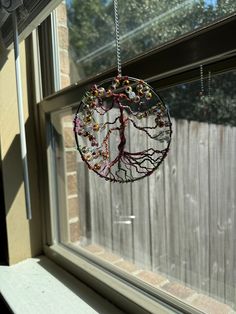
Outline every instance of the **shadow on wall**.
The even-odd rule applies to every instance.
[[[0,201],[1,205],[0,212],[0,228],[1,232],[0,241],[0,263],[9,264],[9,255],[8,248],[6,218],[23,183],[23,173],[21,157],[20,142],[20,135],[16,133],[16,135],[3,159],[0,157],[0,171]],[[30,64],[30,56],[26,53],[27,63],[26,61],[27,72],[27,84],[28,108],[29,116],[25,124],[27,143],[30,187],[32,210],[33,219],[29,222],[30,240],[30,248],[32,257],[36,256],[42,253],[42,245],[41,222],[40,206],[39,202],[40,198],[40,194],[38,180],[38,158],[35,132],[34,103],[31,82],[32,71],[29,70]],[[18,227],[22,222],[22,228],[25,228],[25,222],[22,218],[22,221],[17,221]],[[9,116],[9,123],[18,123],[15,117],[14,121]],[[4,64],[0,54],[0,70]],[[15,205],[20,208],[24,202]],[[17,111],[17,104],[13,104],[16,111]],[[16,88],[13,84],[12,89]],[[27,52],[27,43],[26,45],[26,50]]]
[[[1,232],[0,241],[0,265],[7,265],[8,263],[8,254],[7,235],[6,225],[5,212],[5,207],[4,192],[3,188],[2,171],[1,162],[0,164],[0,228]],[[0,146],[0,161],[1,159],[1,144]],[[1,309],[1,304],[0,306],[0,311]]]
[[[23,174],[20,147],[20,136],[18,133],[12,142],[10,147],[2,161],[2,171],[0,179],[2,182],[2,186],[0,191],[1,195],[0,224],[1,235],[0,240],[0,248],[4,248],[4,252],[6,252],[3,257],[4,264],[8,264],[7,241],[7,237],[6,218],[23,183]],[[41,232],[41,218],[39,208],[39,199],[38,176],[36,157],[35,143],[34,136],[31,131],[32,126],[29,118],[26,123],[26,129],[28,156],[29,173],[31,201],[33,219],[29,221],[31,256],[36,256],[42,253]],[[18,225],[22,223],[22,228],[26,227],[23,219],[18,221]],[[19,210],[21,210],[20,206],[25,203],[19,203]],[[26,216],[26,210],[25,212],[25,218]]]
[[[2,168],[1,159],[2,161],[1,154],[1,142],[0,144],[0,228],[1,232],[0,241],[0,265],[6,265],[8,262],[8,255],[7,234],[6,225],[5,212],[5,202],[3,185]],[[7,60],[8,52],[8,51],[3,44],[1,32],[0,30],[0,72]],[[1,305],[0,308],[1,310]]]

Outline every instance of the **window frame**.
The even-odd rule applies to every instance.
[[[54,235],[56,227],[53,221],[56,211],[55,196],[50,197],[51,192],[53,196],[53,182],[52,171],[53,164],[48,163],[52,155],[51,147],[48,145],[51,133],[49,128],[50,114],[60,109],[68,108],[77,103],[87,89],[93,84],[116,75],[116,69],[112,68],[92,78],[81,81],[45,98],[38,106],[38,114],[40,126],[40,131],[38,140],[40,144],[40,155],[42,156],[40,184],[43,190],[43,221],[45,238],[44,249],[45,254],[90,286],[119,306],[123,305],[123,309],[131,313],[143,313],[159,311],[161,314],[163,304],[178,312],[185,313],[202,313],[202,312],[175,298],[161,291],[152,291],[152,288],[145,289],[145,283],[141,294],[141,285],[134,280],[129,280],[129,283],[125,284],[122,272],[120,272],[121,279],[107,272],[108,266],[101,270],[102,262],[98,265],[91,255],[81,251],[75,255],[72,249],[56,241]],[[236,26],[236,13],[228,17],[188,34],[154,49],[125,63],[123,67],[123,73],[127,73],[133,77],[141,77],[149,82],[156,88],[166,88],[184,82],[199,79],[199,67],[202,63],[205,69],[215,74],[236,68],[236,43],[233,39],[232,33]],[[52,74],[47,71],[41,73],[44,81],[52,80]],[[47,54],[41,54],[41,64],[47,60]],[[157,70],[152,66],[157,62],[158,74],[156,74]],[[46,43],[41,35],[41,46]],[[49,52],[51,65],[53,54],[49,51]],[[46,22],[51,26],[49,18]]]

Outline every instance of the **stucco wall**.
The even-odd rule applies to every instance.
[[[3,177],[6,216],[7,232],[9,255],[9,264],[13,264],[26,258],[40,254],[42,250],[41,231],[41,222],[39,208],[39,198],[40,192],[38,191],[37,174],[36,150],[33,121],[33,117],[30,113],[32,108],[28,100],[26,64],[26,59],[25,44],[23,41],[20,46],[22,80],[27,140],[30,175],[31,196],[33,215],[33,219],[30,223],[26,219],[26,210],[20,149],[17,102],[14,61],[14,54],[11,50],[7,59],[0,71],[0,140],[1,158]]]

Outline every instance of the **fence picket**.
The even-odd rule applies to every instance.
[[[160,272],[186,283],[196,289],[225,300],[232,304],[236,302],[235,288],[236,284],[236,250],[235,246],[236,214],[236,194],[234,190],[236,185],[236,165],[235,161],[236,151],[236,128],[232,127],[182,120],[173,120],[173,139],[168,157],[153,175],[140,181],[129,184],[115,184],[103,181],[95,174],[89,173],[89,191],[90,197],[82,207],[90,206],[91,220],[91,232],[93,241],[110,249],[124,257],[145,268]],[[146,135],[131,129],[129,136],[130,140],[130,151],[137,151],[145,145],[150,148],[151,142]],[[110,149],[117,150],[117,142],[111,139],[110,144]],[[126,224],[117,223],[123,219],[131,222]],[[89,213],[83,220],[90,219]],[[81,193],[86,194],[86,189],[82,189]],[[140,123],[146,124],[145,118]]]

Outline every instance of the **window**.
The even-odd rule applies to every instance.
[[[131,1],[119,0],[119,7],[120,29],[121,40],[122,60],[124,62],[152,49],[174,40],[186,34],[208,25],[213,22],[224,18],[235,12],[236,8],[235,0],[218,1],[203,0],[199,1],[193,0],[187,0],[181,1],[177,0],[169,2],[152,0],[146,1]],[[114,24],[113,1],[93,1],[67,1],[67,17],[68,35],[63,34],[63,43],[68,42],[68,56],[70,67],[70,77],[71,83],[96,75],[107,69],[115,66],[116,62],[114,32]],[[61,70],[65,72],[65,60],[61,65]],[[59,23],[61,27],[61,15],[59,14]]]
[[[174,18],[193,22],[181,27],[179,33],[172,32],[147,46],[131,51],[124,58],[138,57],[124,65],[124,72],[132,76],[141,77],[151,82],[169,107],[173,123],[173,139],[169,156],[153,175],[148,178],[132,184],[112,184],[101,179],[88,169],[76,151],[72,125],[73,115],[80,99],[90,83],[113,75],[113,70],[108,70],[114,63],[106,64],[89,55],[93,48],[100,49],[92,44],[83,50],[79,45],[78,52],[85,58],[72,68],[70,80],[87,79],[47,99],[40,104],[42,138],[45,157],[44,162],[48,174],[45,178],[44,186],[48,209],[46,213],[47,241],[50,248],[60,247],[99,270],[103,269],[107,273],[153,300],[166,303],[175,311],[190,313],[229,313],[236,310],[235,287],[236,279],[235,215],[236,201],[235,197],[236,171],[235,167],[236,107],[236,71],[235,46],[230,35],[236,23],[235,15],[211,25],[207,25],[236,11],[230,1],[187,1],[189,5],[177,10],[183,3],[177,5],[165,9],[170,11],[165,23],[170,26]],[[110,1],[92,2],[99,11],[97,15],[101,20],[111,8]],[[135,32],[135,45],[145,44],[144,33]],[[85,7],[79,17],[83,27],[89,16]],[[205,93],[202,98],[199,64],[203,64],[203,85]],[[107,70],[98,77],[90,78],[94,73],[92,63],[96,61],[96,72]],[[131,134],[130,145],[139,145],[139,138]],[[106,45],[112,40],[106,32],[102,38],[107,41],[97,44]],[[161,11],[150,9],[150,22]],[[162,23],[158,20],[149,25],[155,34],[156,24]],[[122,31],[128,34],[138,26],[126,24],[132,29]],[[140,57],[139,53],[152,48],[156,49]],[[122,1],[121,10],[125,15],[128,9]],[[138,7],[134,0],[130,5],[131,11]],[[74,70],[84,73],[80,77],[74,74]],[[68,14],[72,14],[70,10],[73,2],[68,3]],[[178,37],[196,29],[196,31],[178,39]],[[127,41],[133,41],[134,37],[127,35]],[[68,24],[70,37],[73,24]],[[154,48],[168,41],[168,45]],[[108,29],[101,27],[100,33]],[[197,9],[202,13],[200,20]],[[199,29],[207,24],[206,29]],[[88,6],[90,2],[81,3]]]

